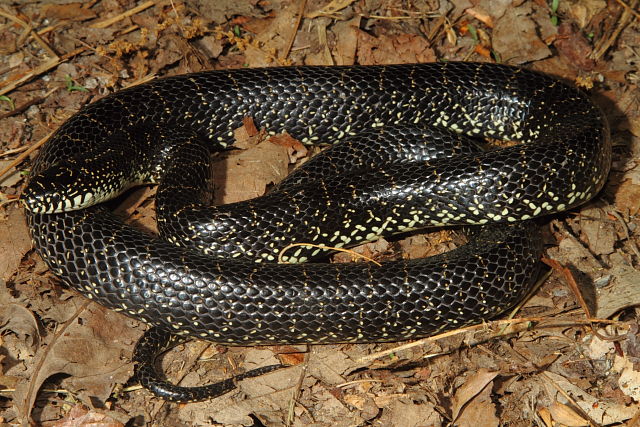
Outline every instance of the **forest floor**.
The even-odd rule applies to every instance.
[[[8,1],[0,9],[0,424],[67,425],[363,426],[640,425],[640,334],[635,305],[640,304],[640,251],[638,247],[640,219],[640,14],[637,0],[531,1],[500,0],[339,0],[315,2],[300,0],[163,0]],[[164,402],[132,384],[131,351],[146,325],[98,306],[61,284],[33,249],[18,197],[40,143],[81,107],[119,89],[162,76],[213,69],[291,65],[337,65],[429,62],[447,60],[497,62],[523,66],[558,77],[589,92],[610,121],[614,163],[602,194],[580,208],[542,220],[549,274],[511,320],[500,320],[411,343],[231,348],[195,341],[168,352],[162,362],[169,379],[182,385],[199,385],[281,359],[294,367],[240,382],[238,389],[215,400],[181,405]],[[259,196],[302,161],[291,154],[298,142],[274,138],[265,140],[245,128],[244,147],[218,163],[216,183],[221,203]],[[358,250],[373,257],[424,257],[452,248],[452,232],[439,231],[398,240],[382,240]],[[154,230],[153,188],[132,191],[118,210],[128,222]]]

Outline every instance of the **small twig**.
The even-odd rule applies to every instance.
[[[298,380],[295,386],[288,406],[287,417],[285,424],[287,427],[293,424],[295,417],[295,406],[299,399],[301,392],[302,388],[302,384],[306,375],[309,362],[310,354],[309,352],[306,352],[304,358],[298,378]]]
[[[106,28],[117,22],[127,18],[136,14],[151,7],[156,5],[156,1],[150,0],[111,18],[106,19],[93,24],[88,27],[93,28],[99,29]]]
[[[544,258],[543,262],[552,268],[560,273],[564,277],[572,292],[578,301],[587,318],[591,318],[591,314],[590,310],[583,297],[575,278],[569,269],[556,260],[548,258]]]
[[[544,380],[551,384],[557,391],[571,403],[578,412],[585,420],[589,421],[590,425],[599,426],[578,404],[565,390],[560,387],[554,379],[550,377],[548,373],[544,370],[541,370],[540,373]],[[524,356],[514,348],[509,348],[511,353],[512,354],[519,358],[522,363],[529,363],[530,361]]]
[[[331,52],[328,45],[327,38],[327,33],[326,28],[327,21],[328,20],[324,19],[325,22],[321,22],[316,27],[318,35],[318,44],[323,47],[324,63],[328,65],[335,65]]]
[[[447,23],[447,17],[444,15],[442,15],[432,24],[431,29],[427,35],[426,36],[427,41],[431,42],[432,44],[436,37],[440,34],[441,30],[445,28],[445,24]]]
[[[4,208],[4,207],[9,205],[13,203],[15,203],[19,201],[19,198],[16,196],[5,195],[6,198],[7,196],[7,200],[4,200],[0,202],[0,208]]]
[[[589,422],[590,425],[595,426],[601,426],[591,418],[587,412],[583,410],[577,402],[554,380],[549,376],[547,372],[543,371],[541,373],[544,379],[550,383],[565,399],[572,404],[574,410],[576,410],[580,415],[582,417]],[[523,356],[522,360],[526,360]]]
[[[5,87],[0,86],[0,96],[11,91],[35,77],[54,68],[58,65],[87,50],[88,48],[82,47],[68,53],[60,57],[53,58],[38,66],[22,77],[3,86]]]
[[[303,17],[305,8],[306,6],[307,0],[299,0],[299,5],[297,13],[296,20],[295,24],[292,26],[291,31],[287,45],[280,58],[281,61],[285,60],[288,57],[292,47]]]
[[[176,18],[175,22],[180,31],[184,36],[185,32],[185,31],[180,22],[180,15],[174,3],[174,0],[169,0],[170,2],[171,7],[176,16]]]
[[[335,386],[337,388],[345,388],[354,385],[364,383],[375,382],[379,383],[383,383],[386,381],[370,378],[365,379],[349,381]]]
[[[25,151],[2,170],[0,172],[0,179],[13,168],[19,164],[25,159],[34,151],[44,144],[51,136],[53,133],[52,131],[51,133],[37,142],[37,143],[33,144]]]
[[[419,346],[448,337],[458,335],[469,332],[484,329],[488,326],[508,324],[516,325],[521,323],[542,322],[552,321],[554,322],[551,326],[556,326],[565,320],[567,326],[574,325],[580,325],[596,323],[611,324],[623,324],[623,322],[613,320],[592,318],[588,319],[551,319],[544,317],[528,317],[530,318],[509,319],[497,320],[486,323],[461,328],[451,331],[425,338],[412,342],[400,345],[391,349],[386,350],[374,353],[357,359],[358,363],[367,362],[400,351],[409,349],[414,347]],[[439,354],[434,354],[425,357],[434,357]]]
[[[10,149],[4,152],[0,153],[0,158],[7,156],[20,153],[28,149],[28,146],[23,146],[25,145],[22,146],[14,149]]]
[[[0,95],[3,95],[13,90],[24,83],[41,74],[48,71],[56,66],[61,62],[59,58],[51,58],[44,63],[31,70],[31,71],[20,78],[6,85],[0,89]]]
[[[47,51],[48,55],[53,58],[59,58],[55,51],[36,33],[31,25],[12,15],[0,9],[0,15],[18,24],[24,28],[26,32],[37,41],[37,43],[41,45],[43,49]]]
[[[53,88],[43,95],[44,96],[34,98],[20,105],[14,109],[6,113],[0,115],[0,120],[19,114],[23,112],[33,105],[38,104],[44,101],[51,94],[59,88]],[[6,152],[0,156],[6,155]]]
[[[605,54],[607,50],[611,47],[622,31],[626,26],[630,19],[632,14],[638,16],[636,12],[620,0],[617,0],[625,9],[622,14],[615,29],[609,38],[599,46],[597,50],[595,50],[589,55],[592,59],[597,60]]]
[[[637,245],[630,235],[629,229],[626,222],[618,212],[612,209],[609,213],[616,218],[621,225],[624,231],[626,240],[630,245],[637,258],[640,259],[640,251]]]
[[[410,20],[428,18],[434,18],[438,17],[442,18],[445,17],[437,12],[420,12],[404,11],[409,15],[399,16],[392,16],[374,15],[362,14],[361,16],[368,19],[389,20]]]
[[[616,0],[619,4],[629,11],[629,13],[633,14],[636,18],[640,18],[640,13],[634,10],[631,6],[627,5],[624,1],[620,0]]]

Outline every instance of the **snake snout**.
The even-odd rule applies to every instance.
[[[23,192],[20,199],[26,209],[34,213],[55,213],[55,207],[60,203],[50,196],[44,195],[30,183],[28,187]]]

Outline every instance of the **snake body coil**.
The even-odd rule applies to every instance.
[[[302,67],[216,71],[165,78],[119,92],[91,104],[69,119],[40,151],[24,199],[34,244],[52,270],[66,283],[100,304],[178,333],[230,344],[314,343],[396,341],[428,335],[436,331],[493,316],[514,305],[526,292],[536,274],[541,247],[527,219],[569,209],[590,199],[602,188],[610,166],[610,146],[606,122],[600,110],[581,92],[551,78],[528,70],[492,64],[435,63],[414,65],[334,67]],[[263,199],[223,208],[220,219],[213,222],[192,198],[201,192],[193,182],[203,180],[189,169],[188,163],[208,164],[203,154],[226,148],[245,116],[272,133],[286,131],[306,144],[343,141],[408,125],[419,128],[431,127],[474,137],[517,141],[523,144],[482,152],[466,152],[450,157],[406,162],[402,166],[367,169],[342,161],[346,176],[317,177],[311,185],[295,181]],[[428,259],[372,264],[294,264],[256,263],[242,259],[244,255],[264,261],[274,260],[285,244],[298,241],[340,246],[373,239],[380,235],[434,225],[481,225],[495,223],[507,224],[482,230],[460,249]],[[191,209],[190,228],[195,240],[219,233],[225,241],[209,251],[220,256],[228,245],[229,259],[215,259],[148,235],[125,224],[100,206],[92,206],[138,183],[159,181],[166,212],[165,231],[179,226],[174,211]],[[313,250],[292,253],[291,260],[302,261],[318,254]],[[341,162],[328,156],[328,170]]]

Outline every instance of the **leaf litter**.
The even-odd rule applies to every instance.
[[[76,425],[240,425],[394,426],[485,425],[606,425],[638,422],[640,393],[637,306],[640,301],[638,234],[640,130],[638,51],[640,42],[638,2],[616,0],[560,1],[417,0],[305,2],[301,0],[177,1],[94,0],[87,2],[7,1],[0,8],[0,97],[0,116],[1,168],[14,171],[1,177],[0,262],[0,421],[11,424]],[[524,320],[494,322],[408,345],[396,344],[229,348],[197,341],[168,352],[162,362],[168,377],[185,385],[198,385],[286,358],[294,367],[240,383],[237,390],[213,401],[182,405],[166,403],[130,385],[132,348],[144,325],[99,307],[61,286],[31,249],[24,219],[16,201],[30,163],[19,155],[45,137],[82,106],[113,91],[158,76],[210,69],[302,64],[380,64],[439,60],[477,60],[522,64],[589,88],[609,118],[614,146],[613,170],[603,193],[583,208],[552,218],[543,236],[558,267],[516,315]],[[215,168],[214,191],[219,201],[240,200],[262,194],[307,158],[296,141],[283,136],[270,140],[248,123],[236,133],[241,149],[223,157]],[[426,256],[449,248],[457,237],[446,231],[377,242],[355,250],[373,258]],[[120,213],[138,226],[154,230],[153,189],[134,190],[120,207]],[[575,280],[582,296],[578,299],[566,284]],[[608,323],[587,318],[580,302],[598,319],[609,319]]]

